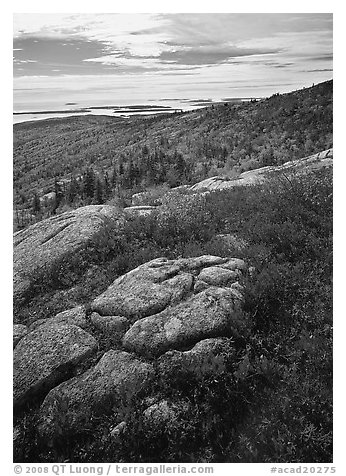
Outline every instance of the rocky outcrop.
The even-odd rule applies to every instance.
[[[134,356],[122,351],[111,350],[104,355],[96,366],[79,376],[65,382],[54,389],[48,394],[41,407],[41,419],[39,427],[40,434],[51,440],[63,434],[77,433],[93,427],[93,418],[110,413],[116,414],[119,422],[123,420],[134,398],[148,387],[154,377],[154,369],[150,363],[142,362]]]
[[[217,376],[225,371],[227,362],[233,358],[235,354],[235,348],[233,340],[230,338],[221,337],[223,338],[211,338],[199,341],[193,348],[187,351],[179,351],[175,350],[169,351],[159,357],[158,362],[159,373],[161,377],[169,381],[177,379],[193,377],[197,379],[212,375]]]
[[[34,330],[40,326],[46,324],[46,325],[57,324],[71,324],[79,327],[83,329],[88,328],[88,322],[86,318],[86,312],[84,306],[78,306],[59,313],[54,316],[55,317],[41,319],[34,321],[29,327],[30,331]]]
[[[159,258],[142,265],[114,281],[112,285],[102,294],[92,302],[91,309],[101,315],[123,315],[133,322],[141,318],[156,314],[164,310],[168,306],[179,302],[193,290],[193,285],[196,277],[203,268],[213,265],[225,264],[228,260],[223,258],[210,256],[203,256],[196,258],[173,260],[168,260],[164,258]]]
[[[324,167],[328,167],[332,166],[333,158],[333,149],[329,149],[307,157],[292,161],[287,162],[279,166],[269,166],[241,173],[238,177],[232,178],[221,176],[217,176],[206,179],[190,187],[190,191],[207,191],[222,190],[244,185],[251,185],[263,182],[272,174],[288,171],[294,171],[305,172],[311,170],[315,170]]]
[[[181,267],[177,261],[170,261],[163,258],[159,258],[143,265],[117,279],[106,291],[93,301],[91,305],[92,310],[102,315],[122,315],[133,321],[143,317],[155,314],[161,311],[175,300],[178,301],[191,290],[193,279],[189,273],[179,274]]]
[[[138,320],[127,332],[124,337],[123,342],[125,349],[132,351],[144,356],[151,357],[157,356],[171,349],[180,349],[206,338],[241,334],[244,327],[242,308],[242,297],[236,290],[211,287],[173,307],[168,308],[157,315]]]
[[[41,206],[45,207],[55,202],[56,200],[56,192],[52,191],[52,192],[47,193],[42,196],[39,198]]]
[[[231,283],[233,283],[239,279],[240,275],[240,270],[231,270],[218,267],[211,267],[206,269],[202,270],[198,277],[200,281],[202,281],[210,285],[217,286],[226,286]]]
[[[133,194],[131,198],[131,207],[143,206],[147,206],[148,205],[147,201],[151,199],[150,198],[151,194],[149,192],[145,191],[143,192],[141,192]]]
[[[224,372],[226,363],[234,357],[234,343],[247,335],[248,322],[243,311],[243,288],[240,280],[248,270],[243,260],[206,255],[197,257],[172,260],[157,258],[134,269],[114,281],[105,292],[92,301],[87,311],[82,305],[30,324],[14,351],[14,402],[16,408],[36,397],[45,397],[40,409],[39,432],[48,442],[64,436],[90,430],[102,416],[111,413],[114,437],[118,437],[118,427],[125,428],[127,418],[134,402],[140,398],[148,408],[144,417],[150,422],[161,421],[163,425],[174,420],[182,407],[173,402],[168,403],[155,397],[154,401],[146,403],[152,385],[168,379],[173,383],[177,377],[198,379]],[[95,364],[101,354],[101,359]]]
[[[76,326],[64,324],[57,324],[55,325],[43,325],[34,331],[29,333],[20,340],[14,350],[13,374],[14,396],[14,405],[16,406],[26,402],[28,399],[40,394],[45,393],[66,378],[77,364],[87,358],[90,354],[96,350],[97,342],[92,336]]]
[[[131,216],[144,216],[152,214],[164,201],[173,200],[175,196],[181,196],[181,194],[189,194],[194,193],[207,194],[213,191],[223,190],[239,186],[248,185],[252,185],[262,183],[271,178],[271,176],[281,172],[288,172],[292,171],[302,173],[326,167],[331,167],[333,162],[333,149],[327,149],[327,150],[299,159],[287,162],[279,166],[268,166],[244,172],[235,177],[221,176],[216,176],[208,178],[191,186],[185,185],[174,188],[162,193],[162,196],[157,196],[155,200],[152,200],[152,206],[147,204],[151,196],[150,192],[140,192],[132,196],[132,206],[124,209],[127,214]]]
[[[114,281],[112,285],[91,304],[91,309],[102,316],[124,316],[133,324],[123,337],[123,345],[125,349],[143,356],[152,358],[172,349],[179,349],[193,344],[205,338],[241,334],[245,327],[243,316],[241,287],[238,281],[246,267],[241,259],[230,259],[211,256],[203,256],[195,258],[172,260],[158,258],[137,268]]]
[[[115,207],[103,205],[90,205],[46,219],[14,234],[14,299],[23,298],[30,289],[35,279],[47,277],[53,268],[65,258],[70,256],[92,241],[110,220],[115,221],[119,219],[119,211]]]
[[[93,326],[105,335],[112,337],[113,340],[118,340],[120,341],[130,326],[128,319],[122,316],[101,316],[95,312],[90,315],[91,316],[90,320]]]

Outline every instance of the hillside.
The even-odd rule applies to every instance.
[[[332,82],[326,84],[257,102],[213,107],[167,117],[121,120],[104,117],[81,117],[22,124],[15,127],[15,161],[16,215],[32,214],[32,223],[23,221],[14,235],[13,377],[14,389],[14,462],[217,463],[330,463],[333,459],[333,371],[332,252],[333,237],[332,128]],[[123,205],[138,205],[137,214]]]
[[[65,201],[74,208],[83,204],[102,203],[121,190],[141,191],[148,187],[166,184],[171,187],[186,183],[193,183],[215,175],[225,174],[230,175],[269,165],[279,165],[287,161],[306,156],[332,147],[332,80],[315,86],[287,94],[277,94],[267,99],[252,102],[211,106],[201,110],[167,116],[122,119],[103,116],[91,116],[63,118],[14,125],[14,178],[15,204],[17,208],[31,209],[33,198],[55,190],[57,181],[72,181],[91,170],[98,175],[102,188],[108,188],[102,196],[94,197],[94,190],[89,194],[82,190],[71,194],[64,189]],[[79,189],[86,185],[80,182]]]
[[[92,205],[45,219],[15,234],[14,378],[15,392],[14,458],[15,462],[96,461],[141,462],[325,462],[332,462],[332,176],[331,168],[320,168],[301,175],[287,172],[263,183],[200,194],[170,196],[149,216],[125,218],[116,207]]]

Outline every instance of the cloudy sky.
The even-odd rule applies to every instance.
[[[83,105],[123,104],[172,98],[200,99],[235,97],[259,97],[292,90],[332,78],[332,15],[324,13],[291,14],[206,14],[200,13],[178,14],[14,14],[14,110],[57,108],[70,101]]]

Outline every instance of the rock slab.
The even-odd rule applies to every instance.
[[[30,398],[42,393],[46,393],[65,378],[66,374],[72,370],[76,365],[88,357],[97,347],[97,342],[91,335],[76,326],[63,324],[55,325],[44,325],[24,336],[19,342],[14,350],[13,376],[14,392],[14,405],[17,406],[23,404]]]
[[[227,364],[235,355],[234,341],[230,338],[221,337],[223,338],[212,338],[203,340],[197,343],[192,349],[185,351],[179,351],[175,350],[169,351],[162,355],[158,360],[158,370],[161,377],[170,381],[177,379],[193,377],[199,379],[211,375],[216,376],[226,371]]]
[[[119,213],[116,207],[105,205],[91,205],[48,218],[14,234],[14,299],[22,299],[30,289],[34,280],[38,278],[47,276],[54,266],[59,263],[65,258],[80,250],[86,244],[92,240],[104,227],[111,220],[116,221],[119,217]]]
[[[176,261],[163,259],[162,257],[140,266],[114,281],[114,282],[105,292],[95,299],[91,305],[91,309],[101,315],[122,315],[133,321],[146,316],[155,314],[161,311],[174,301],[180,300],[190,291],[193,281],[192,274],[186,273],[177,275],[181,269],[180,265]]]
[[[167,307],[183,300],[192,290],[195,277],[204,267],[222,264],[226,264],[229,259],[206,255],[201,257],[173,260],[169,260],[165,258],[158,258],[142,265],[120,277],[103,293],[92,302],[91,309],[99,314],[104,316],[121,315],[128,318],[133,322],[138,319],[159,313]]]
[[[158,314],[138,320],[127,332],[124,337],[123,342],[125,349],[147,357],[156,357],[171,349],[180,349],[206,338],[240,334],[245,324],[242,309],[242,296],[234,289],[211,287],[173,307],[167,309]]]
[[[238,178],[231,178],[223,176],[215,176],[204,180],[191,186],[189,190],[193,192],[208,192],[228,189],[240,186],[244,186],[262,183],[270,178],[270,174],[290,171],[302,173],[305,173],[310,170],[316,170],[325,167],[331,167],[333,163],[333,149],[328,149],[315,154],[299,159],[287,162],[279,166],[267,166],[241,173]]]
[[[39,430],[41,435],[51,440],[65,434],[73,434],[92,427],[94,418],[111,412],[116,413],[121,423],[126,412],[130,411],[132,401],[140,392],[144,392],[148,387],[154,376],[153,366],[149,363],[143,362],[134,356],[126,352],[109,350],[101,359],[96,366],[79,376],[64,382],[50,392],[41,406]]]

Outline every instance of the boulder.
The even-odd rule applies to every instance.
[[[150,428],[154,429],[158,431],[163,430],[168,426],[172,431],[172,427],[179,425],[179,418],[183,415],[187,415],[190,409],[190,405],[188,401],[181,400],[174,402],[165,399],[153,404],[146,409],[143,414],[144,418],[144,423]]]
[[[21,405],[34,396],[44,394],[71,374],[75,366],[87,358],[97,347],[97,342],[91,335],[76,326],[67,324],[56,324],[54,325],[44,325],[31,332],[22,338],[14,349],[13,377],[14,391],[14,406]]]
[[[135,269],[115,280],[113,284],[103,293],[94,300],[91,305],[91,309],[101,315],[122,315],[133,321],[143,317],[158,313],[164,309],[172,302],[183,298],[192,288],[193,278],[189,273],[178,274],[181,268],[179,264],[173,260],[170,261],[163,258],[158,258]]]
[[[198,272],[202,269],[210,266],[219,265],[227,263],[230,259],[211,255],[202,255],[202,256],[177,260],[182,266],[188,270],[196,271]]]
[[[70,309],[61,312],[54,316],[51,320],[55,323],[61,323],[72,324],[82,328],[86,328],[88,324],[86,317],[85,307],[80,305]]]
[[[230,270],[235,271],[239,270],[243,272],[247,270],[247,266],[245,262],[241,259],[237,258],[230,258],[225,262],[219,265],[223,268]]]
[[[30,330],[33,330],[44,324],[49,324],[47,325],[56,324],[71,324],[79,327],[83,329],[87,328],[88,324],[86,317],[85,306],[77,306],[75,307],[61,312],[55,315],[54,317],[41,319],[33,322],[29,327]]]
[[[20,324],[17,324],[13,325],[13,347],[15,347],[20,340],[21,339],[28,333],[28,329],[27,326]]]
[[[131,198],[131,206],[145,206],[147,205],[147,201],[150,197],[150,193],[146,191],[145,192],[141,192],[133,194]]]
[[[123,421],[125,415],[129,412],[134,398],[147,389],[154,377],[154,370],[152,365],[141,361],[134,356],[126,352],[110,350],[100,359],[97,365],[83,374],[67,381],[50,391],[43,403],[40,410],[39,433],[50,442],[62,435],[82,432],[93,427],[94,419],[101,415],[111,414],[117,418],[119,423]]]
[[[243,301],[242,296],[237,290],[229,288],[211,287],[188,299],[155,315],[138,320],[126,333],[123,340],[123,344],[126,349],[147,357],[155,357],[171,349],[180,349],[207,338],[231,335],[240,335],[244,332],[246,323],[242,308]]]
[[[53,191],[45,194],[39,198],[41,206],[45,207],[51,204],[54,204],[56,200],[56,193],[57,192]]]
[[[128,319],[122,316],[101,316],[97,313],[93,312],[90,319],[95,328],[102,332],[104,334],[116,339],[121,340],[123,336],[130,326]]]
[[[14,234],[14,299],[24,299],[35,280],[47,277],[57,264],[78,251],[95,238],[110,220],[115,221],[120,217],[117,207],[102,205],[91,205],[48,218],[19,231]]]
[[[239,270],[232,270],[214,266],[215,267],[210,267],[202,270],[199,275],[198,279],[210,285],[217,286],[226,286],[234,282],[239,278],[241,274]]]
[[[187,351],[179,351],[175,350],[169,351],[159,357],[158,362],[158,370],[161,377],[170,381],[177,379],[195,377],[197,380],[210,375],[216,376],[225,372],[227,363],[235,357],[235,348],[232,338],[211,338],[200,341],[191,349]]]
[[[233,337],[247,336],[247,321],[243,311],[243,294],[238,279],[247,268],[241,259],[205,255],[197,257],[172,260],[157,258],[136,268],[115,280],[111,286],[91,303],[88,318],[84,306],[78,306],[42,320],[34,322],[14,350],[14,388],[16,408],[34,397],[45,397],[39,412],[39,434],[53,445],[60,439],[91,431],[104,418],[111,414],[112,427],[111,436],[116,439],[124,432],[129,413],[134,410],[134,400],[142,399],[141,404],[146,410],[143,422],[155,430],[177,422],[176,415],[182,415],[186,422],[187,408],[178,402],[161,401],[162,395],[153,395],[149,389],[157,377],[174,382],[176,378],[201,378],[210,374],[219,375],[233,355]],[[122,346],[122,350],[108,350],[95,366],[96,357],[86,360],[98,348],[110,348],[109,343]],[[86,331],[93,328],[94,335],[100,337],[100,344]],[[196,283],[203,283],[203,289],[196,293]],[[160,357],[153,363],[142,359]],[[154,397],[151,401],[146,401],[149,395]]]
[[[230,264],[232,270],[236,270],[236,262],[225,258],[207,255],[199,257],[173,260],[158,258],[142,265],[120,277],[103,293],[92,302],[91,309],[101,315],[108,316],[121,315],[126,317],[133,322],[138,319],[159,313],[167,307],[179,302],[192,293],[195,277],[203,268],[218,265],[226,266]]]

